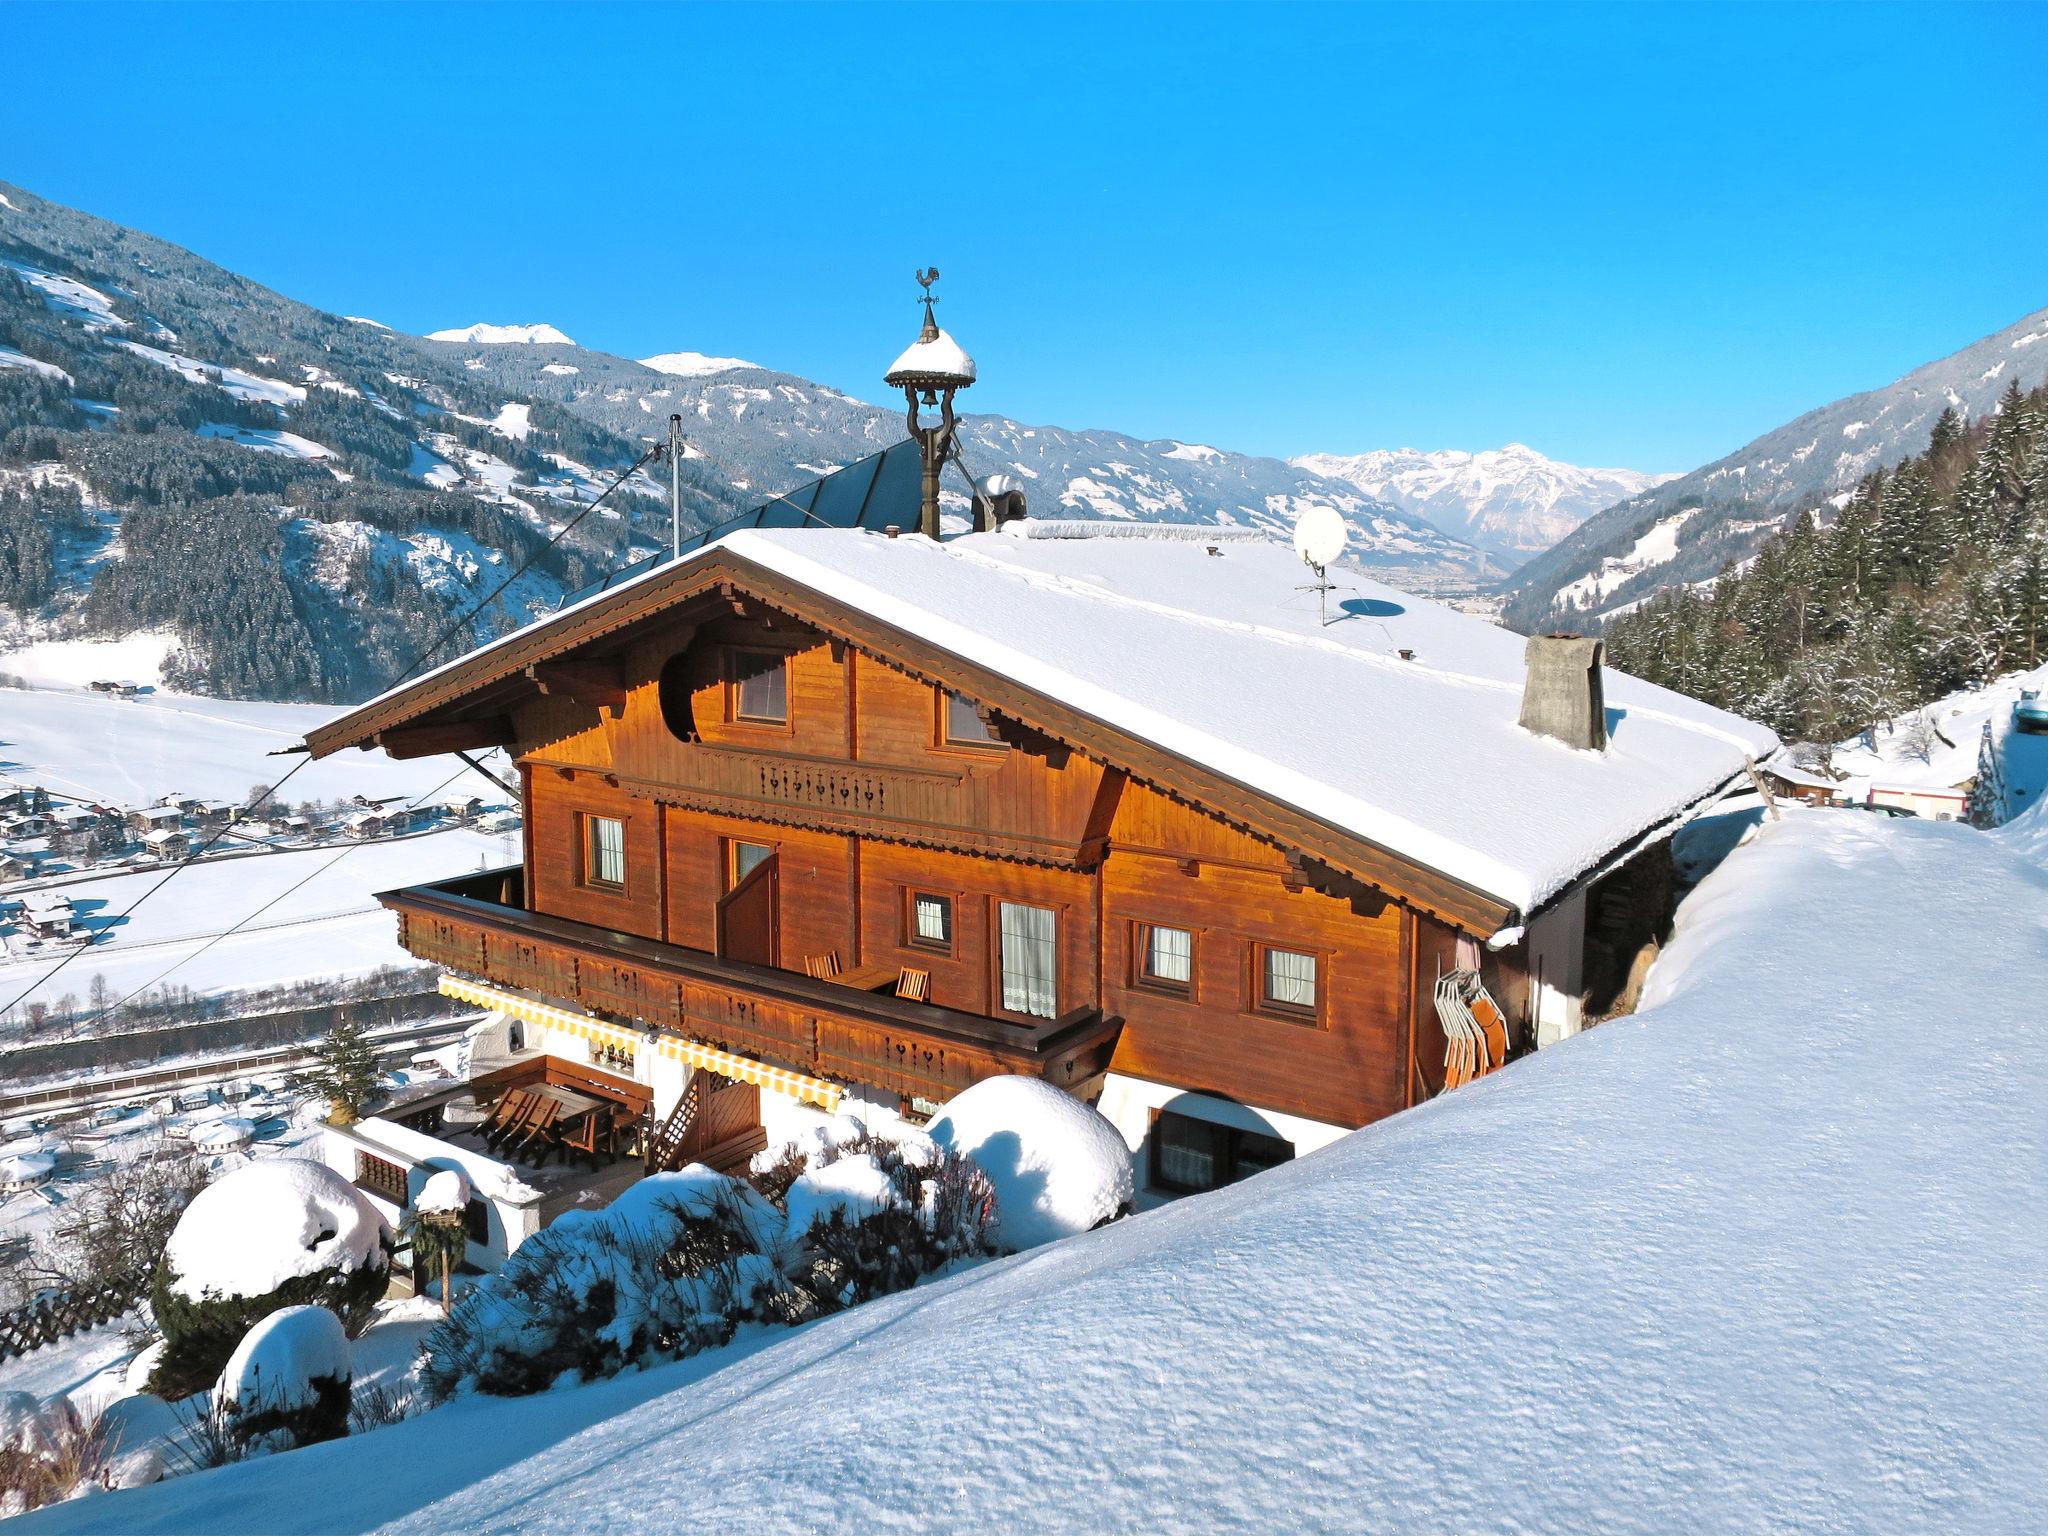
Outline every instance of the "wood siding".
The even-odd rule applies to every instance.
[[[528,889],[535,911],[703,953],[715,953],[734,840],[775,850],[777,964],[800,973],[807,958],[837,951],[843,967],[909,966],[929,972],[933,1005],[991,1019],[1002,1017],[998,909],[1005,900],[1053,910],[1058,931],[1055,1015],[1086,1009],[1123,1021],[1114,1070],[1320,1121],[1361,1125],[1425,1098],[1441,1084],[1443,1046],[1428,990],[1456,935],[1449,926],[1201,809],[1125,779],[1123,772],[1026,733],[1017,747],[964,747],[944,741],[943,695],[930,684],[786,617],[757,608],[702,621],[653,623],[594,684],[574,673],[513,709],[528,794]],[[898,1062],[893,1080],[936,1089],[988,1064],[865,1019],[831,1021],[593,958],[565,979],[515,933],[438,934],[425,911],[408,918],[408,936],[448,950],[449,963],[633,1017],[675,1016],[696,1033],[852,1077],[857,1063]],[[786,656],[786,721],[754,724],[733,719],[729,657],[766,651]],[[1260,1002],[1259,945],[1315,955],[1320,997],[1311,1017],[1288,1017]],[[1158,923],[1193,933],[1193,980],[1183,996],[1146,983],[1138,973],[1142,925]],[[628,879],[619,891],[583,879],[586,817],[614,816],[624,824]],[[920,891],[950,902],[951,941],[940,949],[915,941],[908,902]]]

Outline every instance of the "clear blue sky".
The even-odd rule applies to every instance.
[[[941,266],[942,317],[982,362],[971,404],[1031,421],[1179,437],[1257,452],[1494,446],[1514,438],[1578,462],[1683,471],[1831,398],[1880,383],[2047,305],[2048,7],[1130,7],[227,6],[11,6],[1,9],[0,178],[171,239],[300,299],[416,331],[476,321],[551,321],[587,345],[635,356],[681,348],[746,356],[879,400],[878,375],[915,328],[913,266]]]

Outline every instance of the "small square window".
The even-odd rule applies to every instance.
[[[1263,946],[1259,952],[1260,978],[1260,1001],[1263,1006],[1278,1012],[1314,1015],[1318,1004],[1318,968],[1316,955]]]
[[[975,701],[948,689],[944,694],[944,733],[947,744],[986,747],[1004,745],[991,732],[979,713]]]
[[[733,653],[732,670],[734,719],[744,722],[782,725],[788,723],[787,673],[786,656],[773,652],[740,651]]]
[[[1193,935],[1191,931],[1156,925],[1140,925],[1139,978],[1141,982],[1161,989],[1185,993],[1190,989],[1193,975],[1192,958]]]
[[[623,889],[626,882],[626,865],[623,822],[617,818],[588,815],[585,819],[585,885]]]
[[[950,952],[952,945],[952,900],[945,896],[919,892],[912,896],[910,943],[917,946]]]

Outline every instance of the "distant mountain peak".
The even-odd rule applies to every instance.
[[[543,344],[575,346],[575,341],[557,328],[548,324],[500,325],[478,323],[464,328],[440,330],[427,334],[429,340],[486,344]]]
[[[1353,455],[1309,454],[1291,460],[1297,467],[1356,486],[1370,496],[1425,519],[1445,531],[1515,560],[1547,550],[1595,513],[1674,477],[1618,468],[1589,468],[1557,461],[1518,441],[1485,451],[1394,449]]]
[[[695,351],[683,350],[638,359],[642,365],[662,373],[685,378],[708,376],[719,373],[738,370],[765,371],[762,366],[740,358],[714,356]]]

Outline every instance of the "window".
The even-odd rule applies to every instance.
[[[952,902],[949,897],[919,892],[912,895],[909,943],[916,946],[950,952],[952,944]]]
[[[1318,977],[1317,958],[1311,954],[1261,946],[1258,952],[1260,1005],[1272,1011],[1313,1016],[1318,1005]]]
[[[1151,1137],[1151,1181],[1156,1187],[1185,1193],[1219,1188],[1293,1159],[1294,1147],[1285,1140],[1167,1111],[1158,1112]]]
[[[975,702],[956,692],[945,690],[943,701],[944,740],[947,744],[985,747],[1003,745],[990,731],[980,716]]]
[[[1139,982],[1159,989],[1185,993],[1191,989],[1193,971],[1192,962],[1193,934],[1186,930],[1155,925],[1139,925]]]
[[[744,722],[782,725],[788,723],[786,657],[780,652],[735,651],[732,656],[733,719]]]
[[[736,840],[729,840],[729,889],[736,887],[763,863],[773,856],[774,850],[772,846]]]
[[[403,1210],[409,1202],[407,1170],[401,1166],[358,1149],[356,1155],[356,1176],[354,1182],[360,1188],[384,1198]]]
[[[585,854],[584,881],[585,885],[623,889],[626,883],[626,865],[623,821],[616,817],[585,816]]]
[[[1053,911],[1003,901],[999,911],[1002,1008],[1011,1012],[1049,1018],[1056,1016],[1056,916]]]
[[[468,1240],[480,1245],[489,1245],[489,1205],[481,1198],[472,1198],[465,1204],[463,1226]]]

